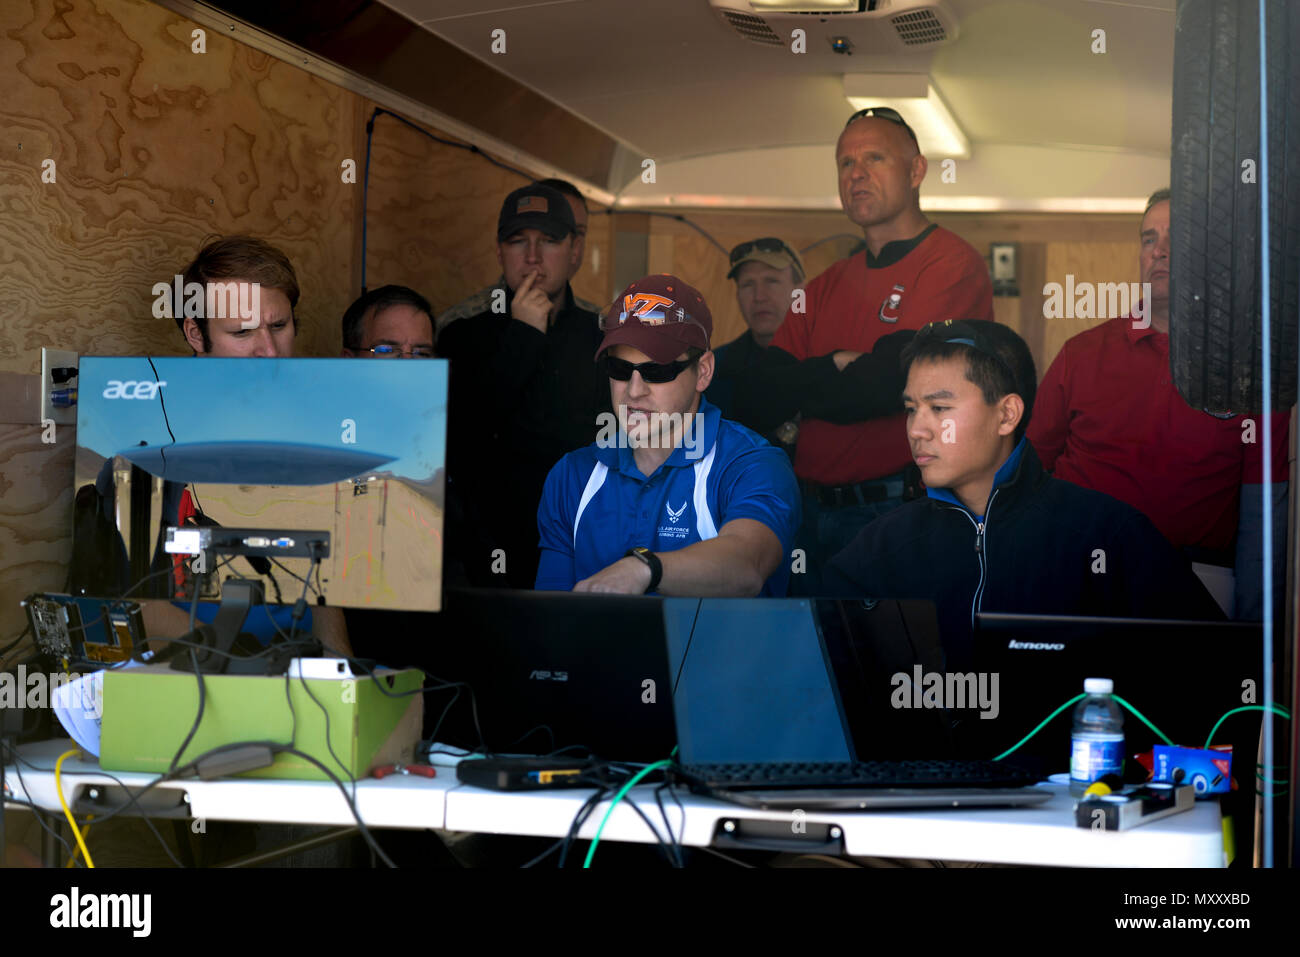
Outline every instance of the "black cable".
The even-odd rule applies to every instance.
[[[10,651],[21,643],[32,630],[30,618],[23,632],[12,642],[0,649],[0,660]]]
[[[670,781],[664,781],[654,790],[654,798],[667,832],[669,844],[673,846],[677,867],[685,867],[680,842],[674,834],[671,822],[662,801],[662,791],[666,788],[671,791],[671,785]],[[680,802],[677,803],[680,809]]]
[[[688,656],[696,626],[702,605],[703,599],[699,599],[686,644],[683,650],[682,655],[673,684],[672,695],[676,695],[686,660]]]
[[[673,852],[651,820],[632,799],[630,793],[621,798],[623,803],[628,805],[638,814],[654,836],[670,867],[682,867]]]
[[[719,852],[708,846],[701,846],[697,849],[724,860],[737,866],[749,869],[755,869],[755,865],[747,863]]]
[[[564,868],[571,846],[582,826],[607,794],[611,793],[609,789],[600,786],[582,805],[572,821],[568,832],[561,842],[561,852],[556,868]]]
[[[299,679],[305,692],[322,713],[325,720],[325,737],[328,751],[331,757],[347,776],[352,788],[352,796],[354,801],[357,781],[348,767],[338,756],[332,746],[330,723],[330,716],[328,711],[315,696],[305,678],[300,663],[299,672]]]
[[[206,697],[205,685],[198,658],[193,648],[189,648],[188,652],[198,685],[198,711],[188,733],[172,759],[169,768],[169,773],[175,773],[181,757],[197,732],[202,720],[205,709]],[[193,634],[194,630],[199,595],[198,588],[194,587],[189,614],[189,630],[186,634]]]
[[[278,560],[273,558],[270,559],[271,564],[279,568],[287,574],[299,581],[307,582],[308,580],[294,572]]]
[[[184,869],[184,865],[180,861],[172,852],[168,844],[154,824],[152,818],[144,811],[143,806],[137,805],[140,816],[151,831],[172,863],[179,868]],[[101,769],[97,772],[87,772],[101,774],[109,778],[126,792],[130,793],[123,781],[111,773]],[[88,824],[98,824],[99,819],[81,822]],[[70,772],[62,772],[66,774]]]
[[[164,422],[170,437],[172,445],[176,444],[176,439],[170,425],[165,406],[165,398],[162,388],[156,390],[159,398],[161,410],[164,418]],[[151,357],[146,357],[154,374],[155,382],[161,383],[158,373]],[[166,470],[165,447],[159,447],[159,452],[162,463],[162,469],[165,476]]]
[[[396,868],[396,864],[392,861],[375,840],[361,817],[355,803],[342,781],[321,762],[311,755],[294,748],[280,748],[285,753],[289,753],[310,762],[328,776],[339,789],[346,801],[352,814],[358,825],[358,829],[374,854],[390,868]]]

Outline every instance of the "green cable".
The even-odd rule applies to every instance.
[[[1214,725],[1206,741],[1205,748],[1209,748],[1215,734],[1222,723],[1229,717],[1238,713],[1250,711],[1271,711],[1290,721],[1291,716],[1287,709],[1271,704],[1266,706],[1248,705],[1233,709],[1225,713]]]
[[[1086,696],[1083,692],[1067,701],[1055,710],[1027,735],[1012,747],[992,760],[996,761],[1001,760],[1013,753],[1026,743],[1062,712]],[[1112,698],[1135,715],[1169,745],[1173,746],[1173,742],[1157,728],[1140,712],[1120,696],[1112,694]]]
[[[1176,746],[1173,741],[1157,728],[1140,712],[1120,696],[1112,694],[1113,698],[1124,707],[1130,711],[1160,737],[1168,746]]]
[[[600,840],[604,828],[618,802],[643,778],[650,773],[658,769],[671,766],[673,762],[669,760],[662,760],[647,766],[630,779],[614,796],[597,830],[583,864],[583,868],[589,868]]]
[[[1063,711],[1086,696],[1081,693],[1070,699],[1054,711],[1027,735],[1020,741],[1003,753],[992,759],[995,761],[1001,760],[1011,754],[1022,746]]]

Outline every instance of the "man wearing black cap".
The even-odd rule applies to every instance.
[[[784,595],[789,575],[788,552],[799,517],[798,492],[786,456],[747,428],[726,420],[703,395],[715,368],[709,345],[713,321],[699,292],[671,275],[655,275],[631,283],[600,319],[605,334],[598,351],[617,415],[593,445],[567,454],[549,474],[537,518],[543,552],[535,586],[540,590],[703,596]]]
[[[575,228],[573,252],[568,273],[570,281],[580,270],[584,261],[586,236],[588,227],[589,213],[584,196],[573,184],[564,179],[550,178],[537,181],[534,185],[547,186],[564,195],[574,216]],[[475,293],[436,316],[435,329],[438,336],[447,325],[462,318],[480,315],[493,308],[493,298],[499,290],[505,291],[505,279],[503,275],[493,284]],[[596,313],[600,311],[600,306],[575,297],[575,301],[580,308]]]
[[[792,302],[792,294],[805,277],[803,264],[797,252],[779,238],[767,237],[741,243],[731,250],[728,279],[735,279],[738,305],[748,328],[746,332],[734,340],[715,349],[715,374],[706,396],[721,410],[724,417],[732,417],[731,403],[736,377],[756,364],[780,327]]]
[[[488,555],[465,556],[467,575],[475,583],[531,587],[537,564],[536,508],[546,475],[563,454],[591,443],[599,429],[598,416],[610,409],[607,382],[591,359],[601,339],[595,313],[577,307],[568,284],[575,225],[571,207],[558,191],[535,184],[515,191],[505,199],[498,221],[498,258],[505,276],[505,312],[487,311],[452,323],[437,337],[437,352],[451,363],[448,426],[448,476],[464,493],[467,521],[478,523],[495,545]]]

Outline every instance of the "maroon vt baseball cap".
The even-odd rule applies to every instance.
[[[712,328],[711,314],[702,294],[673,275],[659,274],[642,278],[631,283],[600,316],[599,327],[605,334],[596,354],[596,359],[613,345],[626,344],[641,351],[658,363],[671,363],[689,347],[709,351]]]

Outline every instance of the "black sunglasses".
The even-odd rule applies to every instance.
[[[859,110],[850,116],[846,123],[846,127],[859,118],[864,117],[875,117],[882,118],[902,126],[913,140],[919,146],[916,135],[912,129],[897,111],[888,107],[871,107]]]
[[[640,374],[644,382],[652,384],[661,384],[673,381],[686,369],[695,363],[698,358],[679,360],[666,364],[650,362],[636,364],[611,356],[605,356],[604,361],[608,377],[617,381],[629,381],[634,371]]]
[[[775,236],[753,240],[742,243],[733,248],[730,253],[730,264],[734,265],[742,261],[754,251],[766,253],[783,253],[789,256],[794,262],[798,262],[798,258],[786,243]]]

